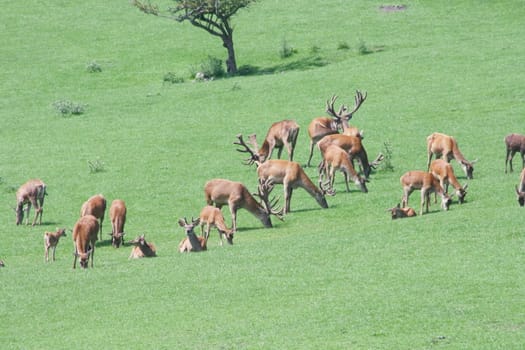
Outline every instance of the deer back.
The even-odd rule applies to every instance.
[[[85,202],[83,204],[81,210],[81,216],[89,215],[93,215],[95,217],[99,219],[104,219],[106,207],[106,200],[102,194],[98,194],[91,197]]]

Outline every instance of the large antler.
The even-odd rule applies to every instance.
[[[381,153],[379,153],[375,160],[374,160],[371,162],[369,164],[370,167],[375,169],[384,159],[384,155]]]
[[[250,157],[244,160],[245,165],[251,165],[255,162],[258,166],[259,161],[259,157],[257,153],[256,153],[247,145],[243,139],[242,134],[238,134],[237,136],[238,142],[234,142],[233,144],[243,147],[243,149],[238,149],[236,150],[242,153],[249,153]]]
[[[279,197],[275,197],[269,200],[269,196],[274,187],[273,181],[269,179],[264,180],[259,178],[258,194],[253,194],[260,198],[266,209],[268,213],[274,215],[283,222],[284,209],[276,206],[279,200]]]
[[[355,103],[354,109],[348,113],[348,108],[345,104],[341,106],[338,112],[335,112],[334,108],[334,104],[338,97],[334,94],[330,100],[327,100],[326,107],[326,112],[330,115],[338,120],[343,119],[347,120],[347,121],[351,119],[354,113],[360,108],[361,104],[365,101],[367,97],[367,92],[364,96],[359,90],[356,90]]]

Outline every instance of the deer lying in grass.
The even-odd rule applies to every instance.
[[[146,242],[144,233],[143,234],[128,242],[134,246],[128,259],[132,259],[148,257],[156,257],[156,248],[154,244],[150,242]]]
[[[188,223],[186,218],[178,220],[179,225],[184,228],[186,236],[179,244],[179,252],[183,253],[186,252],[196,252],[203,251],[207,250],[207,237],[197,236],[194,231],[194,228],[199,225],[200,220],[199,218],[195,219],[192,218],[192,222]]]
[[[455,158],[462,168],[468,179],[473,179],[473,173],[474,169],[473,166],[476,160],[469,162],[460,151],[455,138],[441,133],[436,132],[427,137],[427,151],[428,157],[427,166],[427,170],[429,170],[433,155],[436,155],[436,159],[440,157],[447,162]]]
[[[523,168],[520,175],[520,181],[519,185],[517,185],[515,189],[516,189],[517,199],[520,206],[524,206],[525,204],[525,168]]]
[[[391,212],[392,220],[400,218],[412,217],[416,216],[416,213],[414,209],[410,207],[402,208],[401,208],[399,202],[396,207],[390,208],[387,211]]]
[[[27,211],[26,222],[27,226],[29,223],[29,217],[31,206],[33,206],[35,210],[35,214],[32,225],[34,226],[39,218],[39,226],[42,222],[43,207],[45,196],[47,195],[46,188],[46,184],[39,179],[33,179],[20,186],[16,193],[17,204],[15,209],[16,215],[16,225],[22,224],[24,215],[24,211]],[[24,205],[28,206],[24,210]]]
[[[511,164],[510,165],[510,172],[513,172],[512,160],[515,154],[515,153],[519,152],[521,156],[522,162],[522,168],[525,168],[525,135],[513,133],[506,136],[504,140],[506,147],[505,171],[507,174],[507,163]]]
[[[281,158],[281,154],[284,147],[286,148],[289,160],[293,160],[294,152],[295,147],[300,128],[296,122],[292,120],[284,120],[275,123],[270,127],[261,148],[258,147],[255,133],[249,137],[249,138],[257,151],[258,156],[261,163],[271,158],[274,149],[278,150],[277,158]]]
[[[440,184],[448,194],[448,187],[450,183],[456,191],[455,193],[458,198],[458,201],[461,205],[464,201],[467,193],[466,191],[468,184],[461,186],[455,176],[453,169],[451,165],[445,161],[441,159],[437,159],[432,162],[430,168],[430,172],[439,180]]]
[[[81,268],[88,268],[89,259],[91,256],[91,266],[93,269],[93,264],[95,247],[95,243],[97,240],[97,234],[99,230],[99,223],[96,217],[88,214],[79,218],[73,229],[73,233],[72,235],[75,247],[73,269],[77,268],[76,267],[77,256],[79,258]]]
[[[436,193],[441,196],[442,201],[441,206],[444,211],[448,210],[451,203],[451,200],[442,187],[439,182],[430,172],[418,171],[410,171],[401,176],[400,181],[403,188],[403,196],[401,201],[403,209],[408,206],[408,199],[411,193],[415,190],[421,190],[421,200],[420,215],[423,215],[423,208],[426,203],[426,211],[428,214],[430,201],[430,193]]]
[[[49,250],[52,249],[52,260],[55,261],[55,255],[56,247],[58,244],[60,238],[63,237],[67,237],[66,234],[66,229],[62,228],[61,229],[57,228],[56,232],[45,232],[44,237],[44,244],[45,252],[44,256],[45,262],[48,262],[48,258]]]
[[[367,179],[358,175],[351,162],[347,152],[338,146],[334,145],[329,145],[325,148],[324,146],[321,150],[322,157],[323,159],[319,167],[319,187],[322,188],[323,177],[326,176],[328,180],[329,191],[334,192],[333,188],[335,177],[335,171],[340,170],[344,176],[347,192],[350,192],[348,181],[349,177],[361,191],[367,193],[368,191],[366,185]]]
[[[83,204],[81,208],[80,216],[91,215],[99,219],[99,230],[100,240],[102,240],[102,225],[104,220],[106,207],[106,200],[102,194],[98,194],[91,197],[85,202]]]
[[[121,244],[123,244],[125,234],[124,229],[126,218],[127,209],[124,201],[119,199],[115,199],[111,204],[109,212],[112,225],[112,231],[111,235],[112,239],[112,247],[119,248]]]
[[[355,136],[362,138],[363,137],[362,133],[357,128],[351,127],[348,123],[353,116],[353,115],[360,107],[362,103],[366,100],[367,94],[363,95],[360,91],[356,91],[354,110],[348,113],[348,107],[344,105],[340,107],[339,112],[335,112],[334,108],[334,104],[338,97],[334,94],[331,99],[326,102],[326,112],[332,117],[319,117],[312,120],[308,127],[308,133],[310,140],[309,159],[308,157],[307,167],[309,167],[313,153],[314,147],[321,139],[327,135],[335,134],[339,133],[339,129],[342,129],[344,134]]]
[[[211,228],[213,227],[217,228],[219,234],[220,244],[222,247],[223,243],[223,237],[227,240],[228,244],[233,245],[233,238],[234,234],[233,230],[227,227],[221,209],[213,206],[207,205],[201,211],[199,216],[201,228],[201,235],[205,237],[207,241],[208,240]],[[204,226],[206,226],[206,231],[204,231]]]

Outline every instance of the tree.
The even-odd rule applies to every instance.
[[[158,6],[138,0],[133,0],[131,3],[145,13],[161,17],[169,18],[179,22],[188,21],[193,25],[204,30],[213,35],[220,37],[228,53],[226,64],[228,74],[237,74],[237,67],[233,39],[233,28],[230,21],[231,17],[236,14],[238,10],[247,7],[257,0],[173,0],[177,5],[168,9],[166,14],[159,11]]]

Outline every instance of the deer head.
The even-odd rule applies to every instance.
[[[237,137],[238,141],[233,143],[234,144],[242,147],[242,149],[237,149],[238,152],[245,153],[249,153],[250,157],[244,160],[244,164],[249,165],[256,164],[258,167],[260,163],[260,159],[258,153],[248,146],[243,139],[242,134],[238,134]],[[252,143],[254,143],[255,135],[253,135],[249,137],[252,139]],[[256,141],[255,140],[255,145],[257,145]]]
[[[200,221],[200,218],[194,219],[192,218],[191,222],[189,224],[186,218],[185,216],[183,219],[179,219],[178,222],[180,226],[184,228],[186,235],[189,235],[194,234],[194,228],[199,225]]]
[[[517,198],[519,205],[523,207],[525,204],[525,192],[520,191],[517,185],[515,188],[517,196]]]
[[[347,123],[352,118],[354,113],[358,110],[367,97],[367,92],[364,96],[359,90],[356,90],[355,105],[352,111],[349,111],[347,105],[342,105],[337,113],[336,111],[335,113],[334,104],[338,97],[339,96],[333,95],[331,99],[326,101],[326,112],[335,119],[337,123],[341,124],[342,123]]]
[[[274,183],[269,179],[265,180],[259,178],[258,193],[253,195],[260,198],[264,208],[268,215],[272,215],[276,216],[279,220],[283,221],[283,208],[278,208],[277,205],[279,198],[274,197],[270,200],[269,196],[274,187]]]

